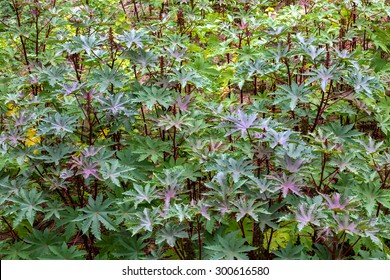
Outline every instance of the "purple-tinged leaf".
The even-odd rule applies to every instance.
[[[341,211],[345,210],[350,200],[349,199],[345,200],[342,204],[341,202],[340,204],[341,196],[338,192],[333,195],[333,199],[328,196],[324,194],[321,194],[322,198],[323,196],[327,202],[327,205],[329,209],[336,211]]]
[[[309,209],[307,211],[306,208],[302,203],[300,206],[299,204],[298,210],[295,217],[298,222],[298,229],[301,231],[306,225],[310,225],[310,224],[319,226],[320,225],[319,221],[316,217],[317,205],[315,204],[310,205]]]
[[[179,93],[178,98],[176,105],[179,107],[180,111],[185,112],[187,112],[188,106],[189,103],[192,97],[192,95],[187,95],[183,100],[182,98],[180,94]]]
[[[338,232],[345,231],[346,231],[350,233],[358,233],[359,231],[355,223],[350,221],[349,215],[344,215],[341,217],[334,215],[334,218],[337,224],[337,228]]]
[[[288,193],[292,193],[302,197],[302,195],[300,191],[300,185],[297,180],[292,176],[288,176],[284,173],[283,172],[282,176],[277,175],[275,176],[268,176],[272,179],[273,179],[279,183],[279,184],[276,189],[281,189],[283,197],[286,197]]]

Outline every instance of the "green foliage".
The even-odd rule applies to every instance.
[[[134,1],[133,5],[120,5],[111,1],[60,1],[0,1],[0,181],[1,231],[0,254],[2,259],[389,259],[390,175],[389,134],[390,130],[389,75],[389,10],[384,0],[370,1],[250,1]]]
[[[245,239],[238,237],[238,232],[231,232],[226,235],[222,236],[217,234],[216,239],[217,245],[209,245],[204,248],[213,252],[209,254],[211,254],[211,259],[225,259],[229,260],[238,259],[236,260],[249,259],[245,253],[255,249],[255,247],[244,245]]]

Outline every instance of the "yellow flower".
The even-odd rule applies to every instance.
[[[104,128],[102,132],[99,133],[99,138],[102,139],[106,139],[106,136],[109,134],[110,130],[109,128]]]
[[[35,135],[37,134],[37,132],[36,130],[33,126],[26,131],[27,140],[26,138],[25,145],[29,147],[30,147],[34,145],[38,144],[42,141],[41,140],[40,136]]]
[[[13,103],[9,103],[8,105],[7,103],[8,113],[7,111],[6,116],[9,116],[16,115],[18,110],[19,109],[21,108],[19,106],[15,106],[15,104]]]

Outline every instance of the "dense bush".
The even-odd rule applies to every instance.
[[[390,221],[390,100],[386,93],[390,80],[390,8],[384,1],[338,0],[278,1],[256,0],[250,1],[162,0],[112,1],[0,0],[0,51],[1,92],[0,177],[1,233],[0,253],[3,259],[390,259]]]

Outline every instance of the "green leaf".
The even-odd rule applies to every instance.
[[[288,244],[285,248],[278,251],[273,251],[273,252],[277,257],[274,259],[289,260],[297,260],[302,259],[301,257],[302,249],[305,247],[302,245],[293,245],[291,241],[291,239]]]
[[[97,48],[100,43],[100,41],[94,36],[88,36],[80,35],[79,37],[75,37],[73,38],[73,42],[74,42],[76,47],[73,52],[75,53],[83,50],[89,55],[91,55],[93,51],[93,49]]]
[[[18,178],[15,180],[11,180],[8,175],[6,177],[1,179],[0,182],[0,205],[1,205],[10,197],[14,195],[18,195],[20,190],[20,188],[22,188],[26,182],[23,178]]]
[[[381,189],[380,184],[372,183],[366,183],[368,184],[363,184],[354,188],[353,190],[358,196],[361,201],[364,201],[364,204],[362,205],[366,210],[370,217],[373,213],[378,201],[379,200],[383,202],[385,207],[388,208],[390,207],[389,198],[390,198],[390,194],[388,191]]]
[[[112,254],[117,257],[119,257],[126,260],[141,260],[145,258],[145,248],[147,244],[148,243],[144,242],[145,237],[130,236],[129,237],[127,233],[126,236],[119,236],[116,240],[117,243]]]
[[[289,106],[292,111],[294,110],[297,105],[298,101],[300,101],[306,103],[310,100],[306,97],[310,92],[309,87],[308,89],[304,83],[300,85],[296,84],[293,80],[291,86],[285,85],[278,86],[282,89],[273,93],[278,96],[275,100],[273,104],[277,105],[279,103],[285,101],[290,101]]]
[[[112,203],[112,201],[107,200],[103,201],[103,195],[98,195],[95,201],[91,196],[88,200],[88,205],[84,208],[79,211],[86,213],[75,219],[74,221],[83,221],[82,228],[83,234],[87,233],[90,228],[92,233],[99,241],[101,238],[101,224],[109,230],[116,231],[116,225],[109,216],[114,214],[114,211],[109,208]]]
[[[125,43],[127,48],[130,48],[134,46],[141,48],[143,47],[143,42],[141,41],[145,40],[144,35],[145,33],[142,31],[138,31],[133,29],[129,32],[126,31],[122,34],[124,35],[119,35],[118,38],[121,42]]]
[[[36,157],[45,161],[43,162],[50,163],[54,163],[55,165],[59,165],[59,162],[64,159],[69,158],[71,153],[73,153],[75,150],[72,146],[71,144],[61,142],[61,143],[55,146],[43,146],[43,151],[48,153],[38,157]]]
[[[39,259],[46,260],[85,260],[85,255],[88,253],[84,250],[80,250],[75,247],[77,246],[68,246],[64,241],[61,246],[54,246],[52,245],[48,246],[50,251],[50,255],[39,257]]]
[[[119,179],[134,180],[130,171],[134,170],[134,168],[126,166],[122,166],[119,162],[118,160],[110,160],[109,162],[105,162],[102,167],[100,171],[104,179],[108,179],[117,186],[121,188],[121,185]]]
[[[248,258],[247,253],[251,251],[256,249],[256,247],[245,245],[246,241],[245,239],[241,237],[239,231],[235,231],[227,234],[228,235],[217,235],[215,239],[216,240],[215,245],[211,245],[205,246],[205,249],[211,251],[211,255],[213,259],[217,259],[218,260],[222,259],[227,260],[247,260]]]
[[[157,60],[157,56],[152,52],[154,51],[147,50],[140,48],[139,47],[136,51],[132,50],[126,52],[123,56],[123,58],[128,58],[135,64],[141,64],[142,68],[145,69],[150,69],[154,67],[155,67]]]
[[[31,260],[31,252],[30,248],[32,246],[22,241],[10,244],[6,243],[4,239],[0,244],[0,255],[2,255],[2,259],[5,260]]]
[[[35,229],[34,228],[30,236],[24,239],[26,243],[31,245],[31,246],[30,250],[35,259],[51,253],[49,247],[52,246],[56,246],[60,244],[64,241],[63,237],[57,236],[56,232],[48,229],[46,228],[43,232]]]
[[[188,233],[185,232],[185,226],[178,224],[173,224],[168,222],[163,229],[160,230],[157,235],[156,243],[159,244],[165,241],[172,247],[175,246],[175,243],[178,238],[184,238],[188,237]]]
[[[24,189],[21,189],[18,195],[7,199],[8,200],[14,203],[11,208],[10,213],[17,213],[16,217],[14,221],[15,228],[25,217],[29,221],[30,225],[33,225],[36,214],[36,212],[42,212],[43,208],[39,205],[47,201],[43,197],[43,192],[38,192],[35,188],[29,191]]]
[[[171,105],[173,105],[174,101],[172,97],[173,93],[173,92],[169,91],[164,88],[142,86],[139,90],[134,93],[137,96],[133,100],[140,103],[144,106],[144,105],[150,110],[152,110],[153,106],[158,105],[163,106],[161,107],[167,108]]]
[[[164,152],[169,153],[171,147],[169,143],[161,141],[162,140],[157,139],[153,139],[148,136],[143,138],[139,137],[137,140],[139,144],[134,148],[136,149],[132,152],[139,155],[138,161],[142,161],[148,158],[150,158],[155,164],[159,160],[164,158]]]
[[[338,123],[334,122],[330,124],[330,127],[325,127],[326,130],[333,133],[336,137],[343,141],[350,141],[357,138],[357,136],[363,135],[363,133],[353,129],[354,125],[355,124],[346,125],[344,126]]]
[[[152,210],[145,208],[142,213],[140,212],[136,213],[136,220],[135,225],[131,227],[133,231],[133,236],[139,232],[139,231],[144,230],[151,232],[153,231],[153,226],[158,223],[157,220],[157,213],[158,209],[156,208]]]
[[[102,69],[97,69],[91,74],[92,78],[90,82],[92,86],[96,84],[100,85],[100,91],[104,91],[112,85],[121,89],[123,85],[122,80],[126,78],[127,78],[127,76],[121,73],[120,69],[115,68],[111,68],[106,65],[104,65]]]
[[[191,220],[192,216],[192,213],[190,207],[186,204],[174,204],[174,206],[171,206],[168,210],[168,214],[164,217],[167,218],[177,218],[180,223],[186,220]]]
[[[134,203],[134,207],[137,208],[138,204],[143,203],[141,202],[145,201],[150,204],[153,200],[158,198],[157,194],[157,190],[155,186],[150,187],[150,184],[148,184],[143,187],[135,183],[133,185],[134,190],[130,190],[123,193],[123,194],[129,196],[129,197],[124,199],[124,203],[128,203],[129,202]]]
[[[309,74],[309,75],[313,76],[306,81],[307,86],[315,81],[320,80],[320,84],[322,91],[324,91],[325,92],[331,80],[337,79],[340,75],[339,74],[339,69],[336,69],[336,65],[332,66],[328,68],[323,65],[319,65],[321,66],[317,69],[313,69]]]
[[[43,122],[48,124],[49,126],[42,124],[39,126],[40,134],[44,134],[49,132],[52,134],[60,135],[61,139],[62,138],[68,133],[73,133],[74,130],[76,126],[76,122],[77,118],[76,116],[70,116],[65,114],[61,114],[57,112],[53,115],[51,115],[45,119],[42,120]]]

